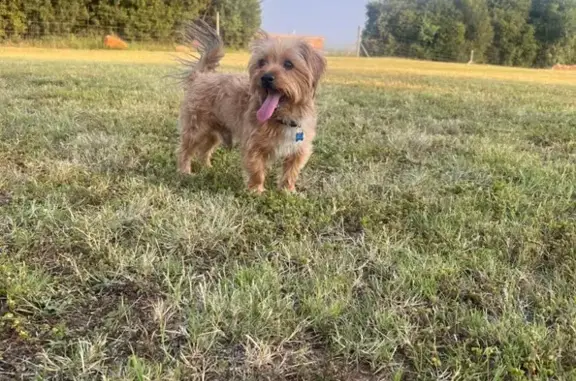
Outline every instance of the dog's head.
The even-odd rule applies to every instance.
[[[326,59],[304,39],[289,39],[283,40],[271,38],[264,33],[252,43],[252,55],[249,65],[249,70],[252,92],[258,94],[262,103],[256,116],[261,123],[269,119],[277,108],[284,103],[294,105],[302,104],[313,100],[319,82],[326,69]]]

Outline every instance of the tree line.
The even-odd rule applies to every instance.
[[[370,2],[367,6],[367,19],[363,35],[364,46],[371,55],[398,56],[422,59],[467,62],[473,49],[475,62],[512,66],[545,67],[558,63],[567,64],[576,62],[576,0],[378,0]]]
[[[0,0],[0,39],[41,38],[49,36],[82,35],[101,35],[107,33],[114,33],[127,40],[172,42],[177,40],[184,22],[201,17],[214,26],[216,11],[220,12],[221,18],[220,22],[222,38],[227,46],[243,48],[259,27],[261,22],[261,11],[260,0]]]

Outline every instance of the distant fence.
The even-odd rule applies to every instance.
[[[186,50],[181,44],[179,33],[175,33],[175,38],[163,39],[141,38],[138,36],[133,36],[126,38],[123,34],[121,28],[113,25],[76,25],[60,22],[53,22],[37,23],[31,22],[27,27],[26,33],[10,38],[13,34],[9,28],[0,31],[0,43],[8,44],[29,43],[39,43],[43,41],[48,44],[52,41],[59,41],[58,47],[63,47],[68,39],[72,42],[75,38],[79,41],[84,40],[90,40],[95,42],[87,46],[92,48],[103,47],[121,49],[125,49],[130,45],[134,44],[141,45],[164,45],[168,47],[176,45],[176,50]],[[268,33],[272,38],[287,39],[301,38],[305,40],[318,50],[325,50],[325,38],[322,36],[311,36],[303,35]],[[44,33],[40,31],[50,29],[51,33]],[[196,48],[195,42],[192,42],[193,47]]]
[[[324,48],[325,38],[321,36],[306,36],[290,34],[279,34],[269,33],[270,36],[274,38],[284,39],[288,39],[301,38],[305,40],[310,44],[316,49],[320,50],[324,50]]]

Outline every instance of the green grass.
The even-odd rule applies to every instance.
[[[575,76],[566,72],[566,81],[546,81],[546,72],[393,61],[335,59],[319,96],[320,123],[316,150],[299,183],[300,195],[290,196],[271,191],[260,197],[245,193],[237,151],[217,151],[212,167],[186,179],[175,169],[176,121],[181,90],[166,76],[173,68],[166,64],[31,59],[11,56],[0,60],[0,380],[95,380],[296,379],[307,380],[473,380],[576,379],[576,137]],[[239,70],[239,65],[226,65],[223,70]]]

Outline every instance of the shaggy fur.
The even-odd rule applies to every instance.
[[[200,58],[185,62],[187,69],[184,78],[185,95],[180,110],[179,124],[181,141],[178,153],[178,166],[181,173],[190,174],[193,156],[206,166],[210,166],[211,155],[220,144],[228,146],[239,145],[248,188],[258,193],[263,192],[267,166],[274,159],[282,159],[282,170],[278,184],[281,189],[293,191],[300,172],[307,162],[312,152],[317,120],[315,102],[315,96],[318,84],[326,68],[325,58],[304,40],[276,40],[269,37],[263,31],[251,46],[252,55],[248,67],[248,75],[214,73],[215,69],[224,55],[222,42],[218,35],[204,22],[195,22],[187,28],[187,38],[196,40],[199,44]],[[257,111],[269,104],[275,105],[274,95],[280,97],[276,109],[269,118],[261,116],[274,108],[268,105],[267,112]],[[303,141],[297,138],[298,132],[303,132]]]

